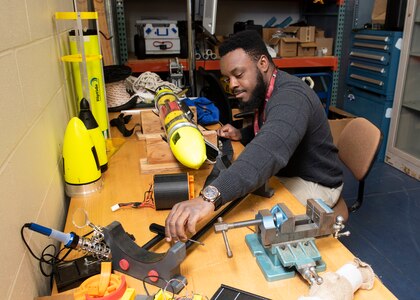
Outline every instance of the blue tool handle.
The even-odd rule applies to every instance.
[[[277,20],[274,16],[270,18],[263,27],[265,28],[268,27],[272,27],[273,25]]]
[[[279,24],[274,25],[274,27],[279,28],[285,28],[291,23],[293,19],[289,16]]]
[[[71,244],[74,238],[74,234],[72,233],[65,233],[49,228],[43,226],[35,223],[30,223],[28,228],[39,233],[57,240],[63,243],[66,247],[70,247]]]

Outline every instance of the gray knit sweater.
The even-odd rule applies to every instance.
[[[306,180],[318,183],[328,187],[337,187],[342,184],[342,173],[336,148],[333,143],[328,121],[323,107],[315,92],[305,83],[301,79],[279,70],[276,77],[275,86],[271,97],[266,105],[265,112],[266,119],[258,134],[254,137],[253,126],[242,129],[243,143],[247,145],[244,150],[228,169],[221,171],[219,176],[211,183],[220,190],[223,203],[236,199],[253,191],[264,184],[271,176],[276,175],[290,177],[298,176]]]

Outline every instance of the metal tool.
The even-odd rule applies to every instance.
[[[293,277],[296,269],[311,285],[315,283],[322,284],[322,278],[316,273],[327,268],[315,244],[315,238],[332,234],[336,238],[351,233],[347,232],[341,233],[344,228],[343,219],[340,215],[335,219],[333,210],[320,199],[309,199],[306,208],[306,214],[294,216],[284,203],[277,204],[270,210],[260,210],[254,219],[250,220],[232,223],[224,223],[221,217],[214,227],[216,233],[221,232],[225,243],[228,257],[233,256],[226,233],[229,229],[252,226],[256,227],[256,233],[247,235],[246,242],[251,251],[256,258],[259,266],[267,280],[271,281]]]
[[[174,58],[176,59],[170,59],[169,70],[169,80],[167,80],[173,83],[173,84],[182,89],[185,86],[184,81],[183,75],[184,69],[183,71],[183,66],[179,61],[178,57]]]

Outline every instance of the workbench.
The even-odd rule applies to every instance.
[[[103,227],[114,221],[120,222],[126,231],[134,236],[138,245],[143,245],[156,235],[148,230],[151,223],[164,224],[169,211],[157,211],[152,208],[122,208],[112,213],[111,206],[120,202],[143,201],[144,192],[148,190],[153,179],[153,174],[141,172],[139,160],[145,156],[145,140],[139,140],[135,134],[128,138],[124,138],[113,126],[111,136],[117,146],[115,152],[109,160],[109,168],[103,175],[104,184],[101,191],[86,197],[71,198],[70,204],[64,231],[68,232],[73,231],[80,235],[89,232],[90,228],[78,229],[72,223],[73,213],[79,208],[86,209],[91,223]],[[222,284],[272,299],[295,299],[308,293],[309,285],[299,274],[291,279],[269,282],[264,277],[255,260],[245,243],[245,235],[252,233],[251,228],[238,228],[227,233],[233,254],[232,258],[227,257],[222,235],[210,230],[199,240],[206,245],[194,245],[188,248],[186,258],[181,264],[181,274],[186,277],[188,284],[181,294],[186,291],[198,293],[210,298]],[[304,214],[305,208],[273,177],[268,183],[276,191],[272,198],[249,195],[231,211],[224,216],[224,222],[233,222],[253,219],[260,209],[269,209],[274,205],[281,202],[285,203],[294,214]],[[327,271],[335,271],[345,264],[352,261],[354,257],[339,240],[330,236],[317,239],[316,244],[327,266]],[[392,293],[376,278],[373,290],[360,290],[356,292],[355,299],[396,299]],[[195,195],[198,195],[211,168],[205,168],[204,170],[190,171],[189,174],[195,177]],[[146,294],[141,281],[127,276],[128,287],[135,288],[137,294]],[[150,250],[156,252],[165,252],[169,247],[168,242],[162,241]],[[147,290],[151,293],[157,292],[158,288],[147,284]],[[243,147],[238,143],[233,143],[236,155]],[[126,126],[130,129],[137,122],[136,117]]]

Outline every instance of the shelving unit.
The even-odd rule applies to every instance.
[[[418,75],[420,71],[420,7],[417,0],[409,0],[407,6],[406,20],[405,20],[403,41],[395,95],[395,101],[391,121],[389,138],[385,161],[389,164],[415,178],[420,179],[420,144],[419,140],[420,134],[420,79]]]
[[[333,74],[332,95],[331,104],[334,105],[336,101],[338,82],[339,64],[342,48],[343,32],[345,9],[345,0],[325,0],[325,5],[330,8],[335,5],[338,8],[334,11],[329,10],[328,12],[322,9],[318,9],[315,13],[305,12],[308,17],[321,17],[325,16],[337,18],[334,40],[335,38],[335,49],[334,56],[322,57],[305,57],[283,58],[275,58],[276,65],[281,68],[317,68],[330,69]],[[169,58],[157,59],[149,59],[139,60],[132,56],[128,53],[126,31],[125,25],[126,23],[124,11],[124,0],[116,0],[117,8],[117,28],[120,45],[120,63],[125,64],[132,68],[133,72],[138,73],[147,71],[158,72],[169,72]],[[193,65],[196,70],[201,66],[206,70],[219,70],[220,66],[218,60],[197,60],[189,58],[179,60],[183,66],[185,71],[190,71],[189,65]],[[185,0],[189,2],[194,0]]]
[[[304,57],[282,58],[275,58],[274,61],[277,66],[281,68],[315,68],[322,67],[329,68],[333,71],[337,70],[338,61],[336,56],[327,56],[323,57]],[[168,72],[170,60],[167,58],[158,58],[156,59],[144,59],[146,60],[129,59],[126,63],[132,70],[133,72],[138,73],[147,71],[158,72]],[[206,70],[220,70],[220,64],[219,60],[197,60],[195,63],[197,71],[200,66]],[[179,59],[179,61],[183,66],[185,70],[189,70],[189,67],[187,59]]]

